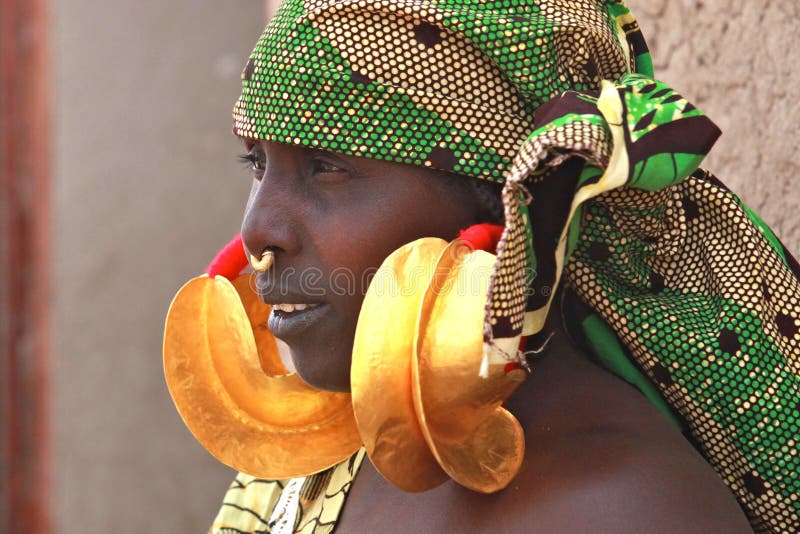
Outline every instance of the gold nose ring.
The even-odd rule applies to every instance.
[[[266,248],[262,251],[260,259],[251,253],[249,256],[249,262],[253,269],[257,272],[264,272],[268,270],[272,265],[274,261],[275,255],[273,251],[268,248]]]

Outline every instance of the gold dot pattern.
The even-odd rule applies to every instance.
[[[618,334],[643,372],[658,386],[665,399],[684,418],[700,450],[734,492],[758,532],[795,532],[800,530],[800,482],[797,477],[800,461],[798,410],[800,406],[800,337],[795,326],[800,324],[800,285],[788,259],[784,262],[773,235],[764,227],[754,224],[740,201],[705,171],[698,171],[690,179],[655,193],[627,188],[608,192],[587,205],[583,213],[581,241],[565,272],[569,284]]]
[[[333,45],[356,71],[377,83],[393,87],[408,95],[416,105],[436,112],[439,117],[510,161],[516,152],[518,141],[533,129],[515,89],[486,55],[462,38],[444,31],[429,21],[441,24],[442,14],[432,13],[424,20],[413,13],[394,13],[389,8],[394,2],[373,1],[368,3],[367,9],[343,4],[320,15],[311,14],[310,20]],[[369,27],[369,39],[358,39],[365,31]],[[348,46],[356,41],[358,45]]]
[[[603,76],[614,80],[629,70],[629,61],[619,37],[615,15],[622,3],[596,0],[540,0],[531,2],[444,0],[359,0],[309,1],[289,0],[283,3],[260,39],[243,72],[243,93],[234,108],[234,132],[243,137],[272,140],[349,154],[423,166],[501,182],[523,140],[533,129],[533,111],[550,99],[570,89],[597,90]]]
[[[581,20],[581,24],[574,28],[572,33],[560,33],[555,41],[555,53],[561,60],[559,64],[559,80],[569,82],[571,87],[578,90],[588,90],[599,87],[601,80],[617,80],[631,68],[626,62],[621,42],[613,38],[613,25],[598,11],[585,10],[571,0],[553,0],[543,3],[542,8],[545,17],[557,26],[568,25],[574,20]]]

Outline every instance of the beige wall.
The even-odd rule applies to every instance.
[[[219,2],[132,0],[115,1],[71,0],[53,5],[56,127],[55,206],[55,248],[56,330],[54,382],[55,462],[54,514],[58,533],[194,533],[206,531],[233,474],[208,456],[179,421],[164,384],[161,368],[161,339],[164,316],[171,297],[184,281],[201,271],[217,248],[237,231],[250,177],[234,158],[241,150],[230,133],[232,105],[238,94],[240,70],[262,27],[262,1]]]
[[[54,510],[58,533],[192,533],[205,531],[231,476],[196,444],[176,415],[163,382],[160,358],[162,323],[169,300],[183,281],[200,271],[216,248],[236,232],[249,178],[233,159],[239,148],[230,135],[230,109],[238,91],[238,75],[246,55],[260,32],[263,2],[123,1],[74,0],[54,3],[56,105],[55,247],[56,329],[54,382],[55,466]],[[730,0],[629,0],[650,40],[659,74],[708,113],[726,132],[707,163],[769,221],[794,250],[800,249],[800,201],[795,184],[798,166],[793,157],[800,130],[799,73],[791,67],[800,57],[800,43],[794,34],[798,13],[796,0],[745,2]]]
[[[628,0],[628,5],[638,18],[654,57],[657,77],[671,84],[719,125],[723,134],[705,164],[771,225],[790,250],[800,253],[800,161],[797,156],[797,147],[800,142],[800,72],[796,67],[800,54],[800,40],[797,36],[800,8],[798,0],[743,1],[739,0]]]

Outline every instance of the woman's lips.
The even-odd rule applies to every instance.
[[[329,312],[329,306],[325,303],[317,303],[313,304],[273,304],[272,309],[268,321],[268,327],[274,336],[287,342],[304,334],[324,317]]]

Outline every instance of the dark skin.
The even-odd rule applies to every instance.
[[[547,328],[555,333],[547,355],[536,365],[533,373],[507,401],[507,408],[518,418],[526,433],[526,455],[521,471],[506,489],[490,496],[472,492],[451,481],[429,492],[414,494],[395,489],[365,460],[354,483],[336,532],[720,532],[751,532],[750,526],[727,487],[677,430],[638,391],[594,364],[570,345],[558,321],[551,321]],[[350,352],[364,288],[338,295],[331,275],[343,267],[358,275],[375,268],[397,247],[421,237],[454,238],[460,229],[486,220],[487,212],[469,187],[459,185],[468,180],[423,168],[340,155],[272,142],[244,140],[254,164],[254,180],[242,228],[245,247],[255,253],[269,246],[276,254],[275,265],[257,278],[263,300],[272,303],[315,303],[321,307],[313,326],[286,339],[299,375],[316,388],[349,391]],[[322,274],[320,281],[304,285],[280,274],[314,268]],[[551,317],[560,317],[556,304]],[[303,296],[311,286],[313,298]]]

